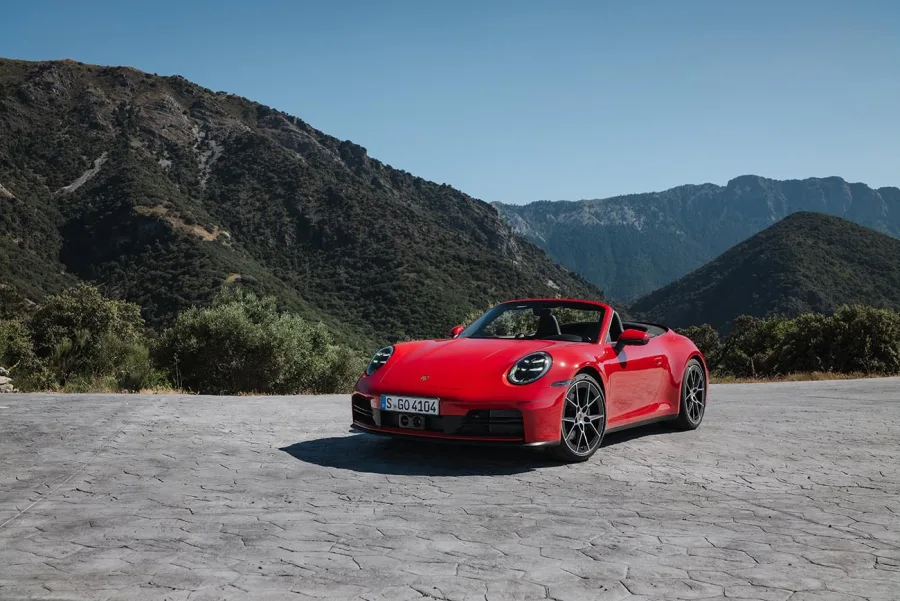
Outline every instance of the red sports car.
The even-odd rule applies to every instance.
[[[449,339],[398,343],[378,350],[357,382],[351,400],[353,428],[364,432],[410,438],[549,447],[558,459],[571,462],[584,461],[596,451],[606,433],[670,419],[678,429],[695,429],[701,424],[707,400],[708,371],[703,356],[691,340],[661,325],[623,321],[612,307],[601,302],[561,299],[526,299],[498,304],[467,327],[455,326]]]

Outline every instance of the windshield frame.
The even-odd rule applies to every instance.
[[[474,336],[486,323],[494,321],[499,314],[513,310],[523,309],[548,308],[552,309],[565,308],[594,312],[598,314],[598,334],[595,340],[580,342],[584,344],[599,344],[603,340],[610,311],[609,307],[597,302],[562,299],[536,299],[532,300],[511,301],[499,304],[494,306],[464,329],[457,337],[484,340],[525,341],[536,340],[556,340],[552,338],[530,338]]]

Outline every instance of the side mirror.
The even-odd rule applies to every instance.
[[[628,345],[646,345],[650,340],[650,336],[648,332],[635,329],[625,329],[617,338],[617,343]]]
[[[459,336],[459,334],[463,332],[465,328],[465,327],[461,325],[456,325],[458,326],[455,326],[451,329],[450,334],[451,338],[455,338]]]

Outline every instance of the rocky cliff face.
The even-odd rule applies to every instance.
[[[725,187],[709,184],[683,186],[657,193],[639,194],[596,200],[547,202],[542,201],[524,205],[495,204],[514,231],[538,244],[563,265],[580,272],[614,298],[630,299],[658,288],[701,266],[725,250],[795,212],[812,211],[841,217],[895,237],[900,237],[900,188],[873,189],[863,184],[849,183],[838,177],[781,181],[748,175],[732,179]]]
[[[7,281],[33,298],[82,278],[99,285],[110,294],[140,303],[151,323],[165,323],[177,310],[207,301],[222,284],[239,285],[277,296],[284,305],[308,317],[323,320],[348,337],[420,336],[441,334],[472,310],[505,298],[538,295],[601,296],[600,290],[553,262],[536,246],[516,236],[493,206],[446,186],[429,182],[370,158],[363,147],[326,135],[293,116],[234,95],[206,90],[180,77],[160,77],[127,68],[97,67],[68,61],[35,63],[0,60],[0,212],[0,269]]]

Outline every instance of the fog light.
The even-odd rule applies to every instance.
[[[417,428],[418,428],[422,427],[423,423],[423,419],[422,418],[417,416],[413,418],[413,426]]]

